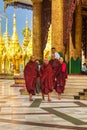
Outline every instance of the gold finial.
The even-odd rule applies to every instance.
[[[8,19],[6,19],[6,33],[8,33]]]
[[[6,31],[3,36],[6,49],[8,52],[8,50],[10,43],[10,37],[8,31],[8,18],[6,18]]]
[[[28,28],[28,18],[26,18],[26,28]]]
[[[14,12],[13,17],[14,18],[16,18],[16,14]]]
[[[13,19],[13,32],[16,32],[16,14],[14,12]]]

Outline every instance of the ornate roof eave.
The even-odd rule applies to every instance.
[[[22,8],[32,10],[32,6],[33,4],[31,0],[3,0],[4,2],[4,9],[5,11],[7,7],[10,6],[14,6],[16,8]]]

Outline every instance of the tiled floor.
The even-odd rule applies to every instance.
[[[52,98],[52,102],[48,103],[47,99],[47,97],[45,101],[42,101],[41,96],[36,96],[35,95],[33,103],[28,100],[28,95],[20,95],[19,88],[13,88],[9,86],[12,85],[14,81],[10,80],[0,80],[0,130],[87,130],[87,101],[77,100],[73,100],[65,99],[59,100],[56,98]]]

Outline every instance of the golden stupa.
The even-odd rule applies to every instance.
[[[25,30],[24,39],[22,45],[22,61],[23,69],[25,65],[27,61],[28,59],[29,61],[29,56],[27,54],[27,49],[30,42],[30,35],[31,37],[30,32],[28,26],[28,19],[26,19],[26,25]]]
[[[11,65],[11,72],[15,74],[19,74],[20,72],[20,62],[21,54],[22,52],[21,47],[19,43],[18,36],[16,29],[16,16],[14,13],[13,18],[13,31],[12,38],[10,43],[8,52],[10,57]]]
[[[29,42],[30,34],[30,32],[28,26],[28,19],[26,17],[26,26],[25,31],[24,38],[22,46],[23,46],[27,47]]]
[[[6,32],[5,32],[3,37],[5,45],[6,51],[4,58],[4,71],[6,72],[3,72],[7,74],[10,73],[10,60],[8,50],[9,50],[10,42],[11,42],[10,37],[8,31],[8,19],[6,19]]]

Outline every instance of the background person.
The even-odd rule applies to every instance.
[[[55,59],[59,59],[60,57],[59,53],[57,52],[56,51],[55,47],[52,47],[51,50],[51,55],[54,54],[55,55]]]
[[[82,66],[82,74],[87,74],[87,71],[86,64],[85,62]]]

